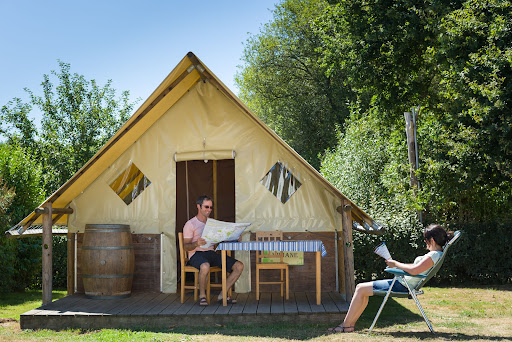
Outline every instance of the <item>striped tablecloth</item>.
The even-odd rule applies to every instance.
[[[242,242],[222,242],[217,246],[217,250],[263,251],[292,251],[315,252],[321,252],[321,256],[324,257],[328,254],[322,241],[318,240],[299,240],[297,241],[270,241],[260,242],[256,241]]]

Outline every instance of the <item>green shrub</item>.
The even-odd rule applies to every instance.
[[[67,289],[67,241],[66,237],[62,236],[53,236],[53,244],[52,249],[53,253],[52,262],[52,272],[53,276],[52,281],[52,287],[55,289]],[[31,289],[42,289],[42,272],[38,272],[35,276],[31,281],[28,287]],[[41,246],[39,245],[39,255],[41,255]],[[39,236],[39,243],[41,238]]]

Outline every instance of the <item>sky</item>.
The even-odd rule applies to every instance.
[[[279,0],[197,0],[193,1],[163,0],[96,0],[80,1],[0,0],[0,107],[17,96],[28,102],[27,88],[40,95],[43,75],[59,69],[58,60],[71,64],[71,73],[83,74],[88,81],[94,79],[102,86],[110,79],[118,94],[129,89],[131,101],[140,98],[135,110],[144,102],[186,54],[191,50],[232,92],[239,93],[233,82],[238,65],[242,64],[241,58],[246,40],[252,35],[258,34],[263,25],[272,19],[272,11]],[[36,121],[40,118],[38,113],[31,113]]]

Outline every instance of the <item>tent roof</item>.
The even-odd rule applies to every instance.
[[[376,225],[370,217],[348,199],[323,177],[316,170],[266,125],[225,86],[193,53],[189,52],[178,64],[150,96],[110,140],[77,172],[64,184],[41,204],[40,208],[51,201],[53,208],[63,209],[69,206],[73,199],[79,195],[139,138],[165,113],[167,108],[171,107],[193,86],[200,80],[213,84],[228,98],[238,106],[240,110],[264,130],[279,144],[293,154],[326,189],[341,199],[347,200],[352,207],[353,219],[369,230]],[[35,210],[5,234],[15,237],[21,236],[31,225],[42,225],[41,210]],[[67,225],[67,214],[60,214],[52,216],[54,225]]]

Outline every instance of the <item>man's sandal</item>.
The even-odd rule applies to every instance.
[[[208,303],[206,298],[205,297],[201,297],[199,301],[199,305],[202,306],[208,306]]]
[[[236,304],[237,302],[237,300],[235,299],[231,299],[233,298],[228,297],[226,301],[228,305],[229,304]],[[222,299],[218,299],[219,302],[222,302]]]
[[[328,328],[328,331],[332,333],[347,333],[354,332],[355,329],[354,326],[351,326],[345,327],[341,325],[339,325],[337,326],[332,328]]]

